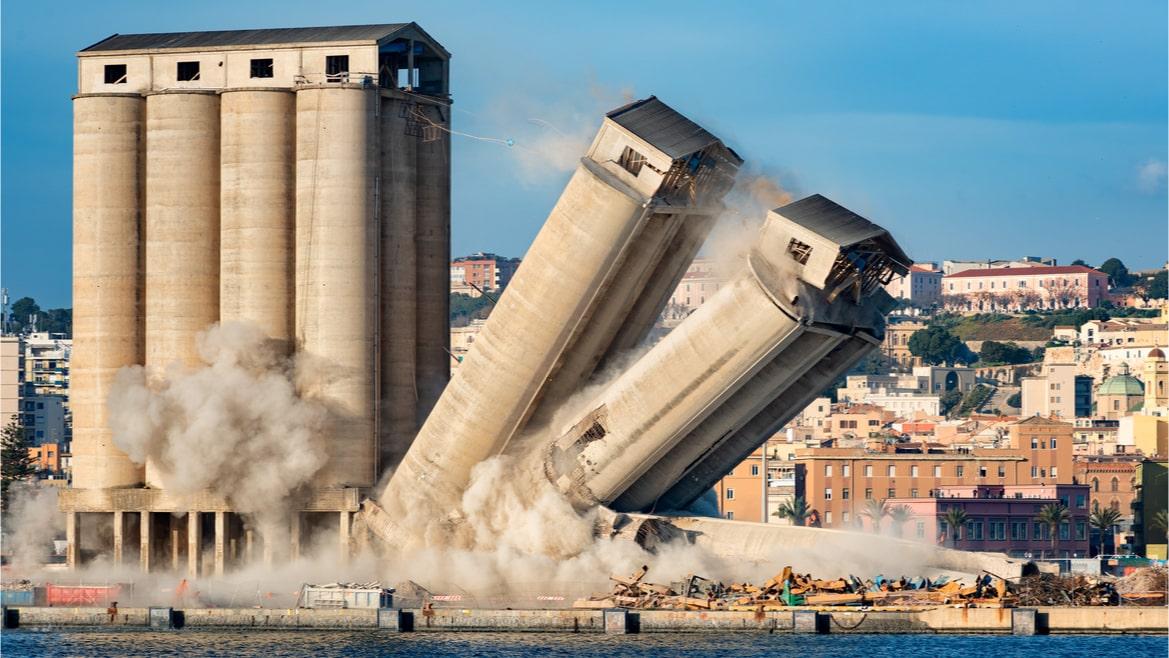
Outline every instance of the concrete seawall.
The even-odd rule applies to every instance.
[[[122,608],[111,622],[104,608],[5,607],[3,617],[5,628],[43,627],[210,628],[326,629],[380,629],[388,631],[541,632],[644,633],[667,632],[732,632],[739,631],[797,633],[1088,634],[1117,633],[1166,634],[1169,621],[1165,608],[1044,608],[990,609],[940,608],[912,611],[811,610],[805,609],[760,612],[648,610],[497,610],[445,608],[432,610],[337,610],[226,608],[202,609]]]

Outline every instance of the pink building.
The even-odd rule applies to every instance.
[[[893,278],[885,287],[887,292],[893,297],[907,302],[916,307],[925,308],[940,304],[942,292],[942,285],[943,273],[930,263],[913,265],[905,275]]]
[[[1087,485],[1041,484],[1037,485],[977,486],[960,485],[939,487],[932,498],[889,498],[884,501],[889,506],[906,505],[913,515],[901,529],[904,536],[963,550],[1003,552],[1015,557],[1088,557],[1090,553],[1090,530],[1088,525],[1090,492]],[[1043,507],[1057,502],[1067,507],[1069,519],[1059,527],[1053,555],[1050,527],[1035,519]],[[959,530],[957,540],[946,524],[945,516],[948,510],[955,507],[963,509],[967,519],[965,526]]]
[[[1015,311],[1091,307],[1097,306],[1108,297],[1108,277],[1104,273],[1085,266],[1062,266],[1016,267],[966,270],[945,276],[942,283],[942,303],[945,308],[961,312]]]

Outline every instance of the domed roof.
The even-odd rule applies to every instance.
[[[1164,353],[1159,347],[1155,347],[1148,353],[1147,358],[1152,359],[1162,359],[1162,360],[1166,358]]]
[[[1097,395],[1144,396],[1144,386],[1139,380],[1129,374],[1129,369],[1127,364],[1122,363],[1118,369],[1118,374],[1105,380],[1098,390]]]

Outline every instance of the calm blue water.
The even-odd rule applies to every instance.
[[[607,658],[691,655],[768,656],[798,654],[802,658],[826,656],[861,656],[865,658],[927,656],[993,657],[1030,656],[1037,658],[1167,656],[1166,637],[1130,636],[1057,636],[1035,637],[907,635],[858,635],[796,636],[753,633],[691,634],[653,634],[626,636],[486,633],[394,634],[372,631],[257,631],[188,630],[175,632],[80,630],[15,630],[0,634],[0,649],[4,656],[228,656],[273,658],[283,656],[384,656],[407,655],[452,656],[533,656],[603,655]]]

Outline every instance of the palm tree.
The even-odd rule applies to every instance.
[[[803,526],[811,512],[811,508],[807,505],[806,500],[802,497],[795,497],[790,499],[783,501],[773,515],[781,518],[790,520],[793,526]]]
[[[904,524],[914,516],[912,509],[907,505],[901,504],[893,506],[887,511],[893,525],[893,532],[896,537],[902,537]]]
[[[946,523],[953,541],[954,548],[956,547],[961,528],[967,523],[968,517],[964,509],[956,506],[952,506],[946,510],[942,517]]]
[[[1034,519],[1049,527],[1052,552],[1054,556],[1058,539],[1058,531],[1061,524],[1067,522],[1070,517],[1068,509],[1059,503],[1051,503],[1043,507]]]
[[[1105,547],[1105,541],[1107,533],[1119,522],[1122,516],[1119,511],[1111,507],[1101,508],[1097,502],[1089,518],[1089,523],[1093,528],[1097,529],[1100,535],[1100,547],[1098,555],[1103,555]]]
[[[872,524],[873,532],[880,533],[881,523],[882,519],[889,515],[889,510],[884,500],[868,499],[861,514],[869,518]]]
[[[1150,522],[1150,530],[1159,531],[1162,538],[1165,538],[1169,529],[1169,513],[1165,510],[1160,510],[1154,514]]]

